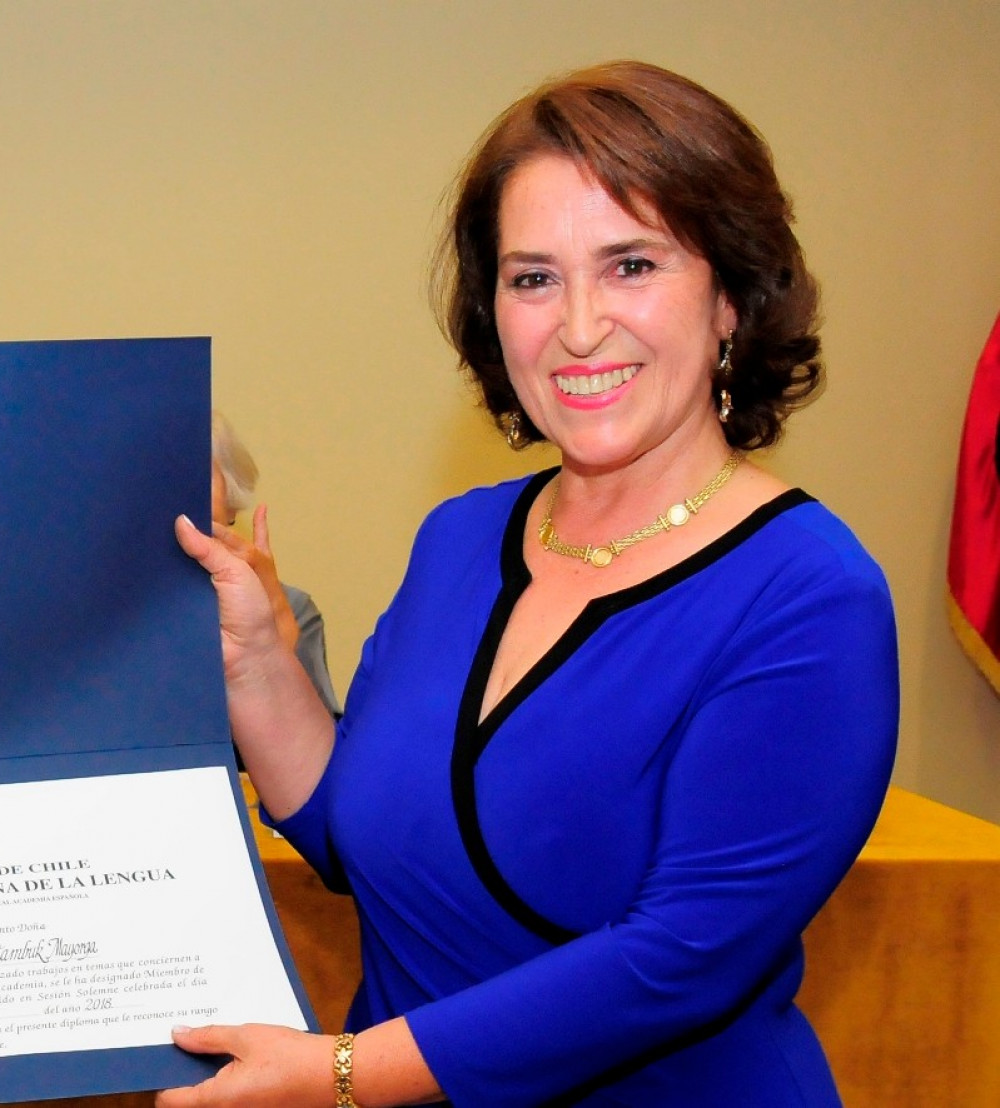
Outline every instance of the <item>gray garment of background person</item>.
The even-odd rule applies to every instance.
[[[334,718],[339,718],[342,712],[329,675],[326,656],[324,621],[321,614],[310,596],[304,591],[289,585],[281,584],[296,619],[300,632],[295,652],[328,710]]]

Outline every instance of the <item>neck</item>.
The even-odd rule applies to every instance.
[[[687,525],[729,481],[742,460],[742,453],[733,449],[719,470],[699,489],[658,512],[652,520],[620,536],[579,544],[568,542],[559,536],[552,518],[553,509],[559,487],[557,479],[538,530],[539,541],[546,551],[562,556],[578,559],[597,569],[603,569],[611,565],[612,561],[633,547],[657,536]]]
[[[625,531],[642,524],[650,517],[667,506],[695,494],[722,468],[732,451],[721,435],[703,444],[686,444],[670,449],[664,448],[648,452],[626,465],[605,469],[581,466],[569,457],[563,457],[557,497],[553,507],[555,515],[581,534],[592,533],[595,527],[604,532]]]

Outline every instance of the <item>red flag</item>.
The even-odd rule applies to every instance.
[[[975,370],[962,435],[951,529],[948,569],[948,607],[950,623],[964,649],[1000,694],[1000,319],[999,315]]]

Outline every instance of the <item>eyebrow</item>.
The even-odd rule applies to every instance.
[[[638,237],[633,239],[607,245],[598,251],[598,257],[607,258],[646,251],[655,248],[667,248],[671,245],[670,240],[665,237],[661,238]]]
[[[611,243],[601,247],[597,252],[598,259],[603,260],[653,249],[669,249],[672,241],[666,237],[660,238],[639,237],[634,239]],[[540,252],[513,250],[498,257],[498,265],[512,263],[524,265],[539,264],[550,264],[555,260],[553,255]]]

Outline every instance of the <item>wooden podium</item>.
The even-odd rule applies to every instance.
[[[996,1108],[1000,1103],[1000,841],[1000,827],[896,788],[890,791],[880,819],[860,858],[805,934],[807,972],[798,1000],[822,1039],[847,1108]]]
[[[902,790],[892,788],[875,831],[856,864],[806,933],[807,971],[799,1001],[823,1041],[847,1108],[996,1108],[1000,1103],[1000,924],[1000,828]],[[330,894],[289,845],[258,824],[249,794],[256,837],[279,916],[304,983],[325,1032],[338,1032],[360,975],[356,918],[351,900]],[[154,1095],[148,1093],[30,1103],[35,1108],[150,1108]]]

